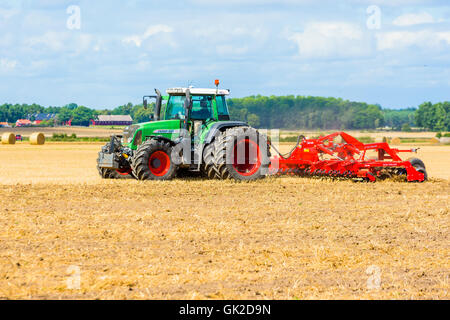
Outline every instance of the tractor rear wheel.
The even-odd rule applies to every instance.
[[[148,140],[140,145],[132,159],[132,165],[133,175],[139,180],[170,180],[174,178],[176,174],[177,168],[171,157],[172,147],[168,142],[156,140]]]
[[[213,179],[216,177],[216,173],[214,159],[214,145],[213,143],[208,145],[204,148],[203,159],[203,165],[201,166],[201,170],[203,174],[207,177],[211,179]]]
[[[223,179],[227,179],[231,178],[241,181],[250,181],[265,177],[267,173],[270,162],[270,154],[267,142],[267,138],[259,133],[256,129],[249,127],[234,127],[226,130],[216,139],[212,145],[205,148],[204,159],[204,166],[207,170],[208,176]],[[207,153],[209,149],[212,153]]]

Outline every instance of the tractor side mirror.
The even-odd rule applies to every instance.
[[[146,99],[144,97],[143,102],[144,109],[148,109],[148,103]]]

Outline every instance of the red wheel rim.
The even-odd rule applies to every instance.
[[[131,174],[132,170],[133,169],[129,168],[127,169],[117,169],[116,171],[119,175],[126,176],[130,174]]]
[[[242,176],[251,176],[256,173],[259,169],[261,165],[261,160],[260,149],[258,144],[252,140],[248,139],[244,139],[235,144],[233,152],[233,167],[236,172]]]
[[[169,157],[165,152],[161,151],[156,151],[150,156],[148,165],[150,170],[153,175],[158,176],[164,176],[169,171],[171,163]]]

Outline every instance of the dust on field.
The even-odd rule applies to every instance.
[[[341,299],[431,299],[448,299],[450,261],[449,234],[449,209],[450,181],[435,178],[429,183],[401,183],[388,181],[371,184],[289,177],[267,179],[250,183],[188,179],[165,182],[140,182],[132,180],[106,181],[96,176],[95,161],[100,145],[46,145],[40,148],[19,144],[0,147],[0,277],[0,298],[9,299],[69,298],[130,299]]]

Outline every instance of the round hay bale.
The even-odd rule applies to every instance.
[[[45,135],[42,133],[33,133],[30,137],[30,144],[33,145],[41,145],[45,144]]]
[[[15,134],[11,133],[4,133],[2,136],[2,144],[15,144],[16,140],[16,138]]]
[[[391,144],[396,145],[402,144],[401,143],[401,139],[397,137],[396,137],[391,140]]]

